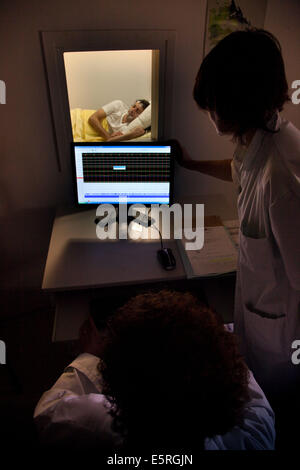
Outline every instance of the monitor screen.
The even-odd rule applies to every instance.
[[[105,203],[116,204],[123,203],[132,204],[141,203],[146,205],[151,204],[170,204],[172,169],[172,158],[171,145],[145,142],[137,143],[126,143],[118,142],[112,143],[73,143],[77,197],[78,204],[101,204]]]

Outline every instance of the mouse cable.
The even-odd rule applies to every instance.
[[[161,247],[162,251],[164,249],[163,245],[162,236],[160,231],[156,225],[152,224],[152,228],[153,227],[158,231],[160,236]]]
[[[151,209],[149,208],[147,212],[147,216],[151,226],[155,228],[159,233],[160,237],[161,247],[162,251],[164,248],[162,238],[161,232],[160,231],[158,227],[153,223],[151,225],[151,215],[150,217],[149,213]]]

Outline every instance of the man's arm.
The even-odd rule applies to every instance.
[[[107,139],[109,142],[120,141],[129,140],[142,136],[145,132],[144,128],[141,126],[139,126],[135,128],[130,132],[125,134],[117,133],[122,135],[116,135]]]
[[[101,108],[91,115],[88,121],[88,122],[92,128],[98,132],[98,134],[106,140],[108,140],[110,136],[110,134],[105,130],[101,124],[102,120],[106,117],[106,115],[105,111]]]
[[[220,160],[193,160],[188,153],[185,148],[180,145],[177,141],[170,141],[175,143],[176,154],[175,156],[177,161],[179,165],[191,170],[199,171],[199,172],[227,181],[232,181],[231,167],[231,163],[232,159]]]

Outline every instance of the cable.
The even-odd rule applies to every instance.
[[[162,237],[160,230],[153,224],[151,225],[159,232],[161,245],[161,249],[163,250],[164,248],[163,244]]]

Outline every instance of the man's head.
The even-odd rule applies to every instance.
[[[140,100],[136,100],[134,104],[129,108],[127,115],[127,121],[130,122],[132,121],[142,113],[150,103],[146,100],[142,99]]]
[[[254,29],[249,29],[244,31],[237,31],[228,35],[215,46],[204,59],[197,75],[193,93],[194,98],[200,108],[209,111],[212,119],[220,132],[231,134],[241,140],[246,133],[254,129],[262,129],[267,130],[267,123],[272,115],[277,110],[281,111],[285,102],[289,100],[288,93],[288,88],[280,45],[277,39],[270,33],[264,30]]]
[[[248,371],[239,353],[234,335],[226,331],[213,312],[199,302],[191,294],[175,292],[165,290],[157,293],[147,293],[133,298],[117,311],[108,322],[108,340],[104,351],[102,371],[104,382],[104,391],[115,406],[114,421],[117,429],[135,446],[142,446],[146,443],[156,449],[186,449],[195,445],[199,448],[204,445],[204,438],[224,433],[240,422],[244,405],[248,398]]]

